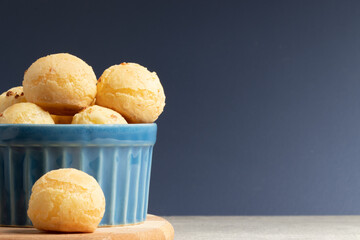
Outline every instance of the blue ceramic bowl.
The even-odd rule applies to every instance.
[[[44,174],[51,170],[61,168],[74,168],[79,169],[93,176],[99,183],[104,193],[106,200],[106,210],[100,225],[118,225],[138,223],[146,220],[153,145],[156,140],[157,124],[101,125],[60,125],[8,124],[0,126],[0,225],[21,226],[27,226],[32,224],[27,216],[28,201],[30,197],[32,185]]]

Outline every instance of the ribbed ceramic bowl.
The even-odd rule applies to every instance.
[[[13,124],[9,125],[0,125],[0,225],[21,226],[32,225],[27,215],[28,201],[30,197],[32,185],[44,174],[51,170],[61,168],[74,168],[79,169],[95,177],[103,190],[106,200],[106,210],[100,225],[118,225],[138,223],[145,220],[147,212],[150,174],[151,170],[152,151],[156,138],[157,124],[98,125],[48,125]]]

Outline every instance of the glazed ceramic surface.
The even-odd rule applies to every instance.
[[[156,124],[101,125],[41,125],[14,124],[10,125],[0,125],[0,225],[21,226],[32,225],[26,214],[32,186],[39,177],[51,170],[61,168],[74,168],[79,169],[93,176],[99,183],[104,193],[106,200],[106,210],[100,225],[117,225],[138,223],[144,221],[147,213],[152,154],[153,146],[156,140],[156,134],[157,128]]]

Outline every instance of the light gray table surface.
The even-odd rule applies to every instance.
[[[308,240],[360,240],[360,216],[265,216],[180,216],[167,216],[163,217],[168,220],[173,226],[175,230],[175,240],[190,240],[194,239],[199,240],[251,240],[291,240],[295,239]]]

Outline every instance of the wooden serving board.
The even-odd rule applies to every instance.
[[[0,227],[0,239],[13,240],[19,240],[21,239],[28,240],[42,239],[51,240],[67,239],[71,240],[75,239],[77,240],[81,239],[92,240],[174,240],[174,230],[172,225],[165,219],[154,215],[148,215],[147,220],[143,223],[134,225],[114,227],[100,227],[93,233],[57,233],[40,231],[34,228]]]

